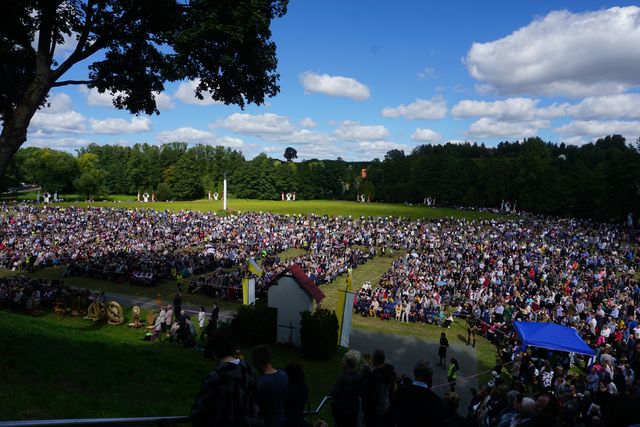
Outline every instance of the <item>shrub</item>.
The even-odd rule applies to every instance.
[[[236,317],[231,322],[231,329],[237,336],[240,341],[246,344],[266,344],[275,342],[277,334],[277,310],[269,307],[264,302],[247,306],[241,306]]]
[[[158,184],[156,191],[156,200],[161,201],[171,200],[172,198],[171,189],[169,185],[165,182],[161,182],[163,183]]]
[[[304,354],[309,358],[320,359],[327,359],[334,355],[336,351],[338,340],[338,330],[339,326],[337,317],[334,311],[322,308],[318,308],[312,313],[306,311],[301,313],[301,341]]]

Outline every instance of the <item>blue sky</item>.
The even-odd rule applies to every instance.
[[[545,3],[540,1],[442,2],[420,1],[332,1],[292,0],[287,15],[272,24],[273,40],[277,43],[281,92],[262,106],[235,107],[195,100],[192,82],[169,83],[159,101],[161,116],[132,116],[111,106],[111,97],[82,87],[67,87],[52,92],[52,106],[35,114],[26,145],[45,146],[72,151],[88,143],[129,145],[140,142],[155,144],[173,141],[219,145],[240,149],[248,159],[262,152],[281,158],[287,145],[296,148],[300,159],[341,157],[348,160],[381,159],[388,150],[396,148],[409,152],[417,145],[469,141],[491,145],[537,135],[548,141],[583,144],[610,133],[622,133],[632,142],[640,135],[640,9],[629,2],[560,1]],[[86,69],[79,65],[67,78],[85,78]],[[64,56],[73,45],[71,41],[57,53]]]

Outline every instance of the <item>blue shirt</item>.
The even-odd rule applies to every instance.
[[[258,400],[259,406],[267,427],[281,427],[285,425],[284,404],[288,394],[289,382],[287,374],[283,371],[278,371],[272,374],[266,374],[259,377],[257,381],[258,389]]]

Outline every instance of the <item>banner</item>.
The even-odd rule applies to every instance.
[[[352,290],[353,284],[352,271],[351,267],[348,271],[348,275],[346,281],[346,285],[344,290],[338,289],[338,295],[336,313],[339,323],[339,345],[343,345],[343,331],[345,328],[345,322],[348,317],[348,325],[346,325],[347,332],[346,335],[346,342],[348,347],[353,303],[353,294]]]
[[[248,262],[248,270],[255,275],[260,276],[261,276],[263,272],[261,268],[257,263],[254,258],[250,258]]]
[[[250,304],[254,304],[255,302],[255,278],[250,278],[248,284],[248,303]]]
[[[339,345],[343,347],[349,347],[349,341],[354,299],[356,292],[346,291],[344,292],[339,292],[344,295],[343,300],[344,298],[343,319],[341,325],[340,334]]]

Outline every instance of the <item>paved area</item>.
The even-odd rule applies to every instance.
[[[403,374],[413,377],[413,367],[418,360],[425,359],[434,365],[434,389],[441,397],[450,388],[446,385],[442,385],[447,382],[446,373],[446,368],[436,366],[438,362],[438,343],[417,338],[353,329],[350,336],[350,347],[366,354],[371,354],[375,348],[380,348],[385,351],[388,363],[392,364],[398,374]],[[477,371],[477,362],[474,348],[460,343],[457,337],[448,334],[450,345],[447,355],[447,360],[454,356],[458,361],[460,366],[458,378],[475,375]],[[470,388],[477,387],[477,380],[474,378],[468,381],[459,381],[455,391],[460,395],[459,413],[464,415],[471,399]]]
[[[105,294],[108,301],[113,300],[117,302],[124,308],[136,305],[145,309],[157,309],[157,306],[154,300],[147,297],[137,296],[109,292]],[[200,310],[199,306],[186,304],[182,304],[182,310],[184,310],[186,314],[190,315],[192,319],[196,318]],[[219,313],[219,319],[223,320],[232,318],[233,312],[227,311],[221,309]],[[212,306],[207,306],[205,309],[208,316],[210,315]],[[164,301],[165,305],[172,301]]]

